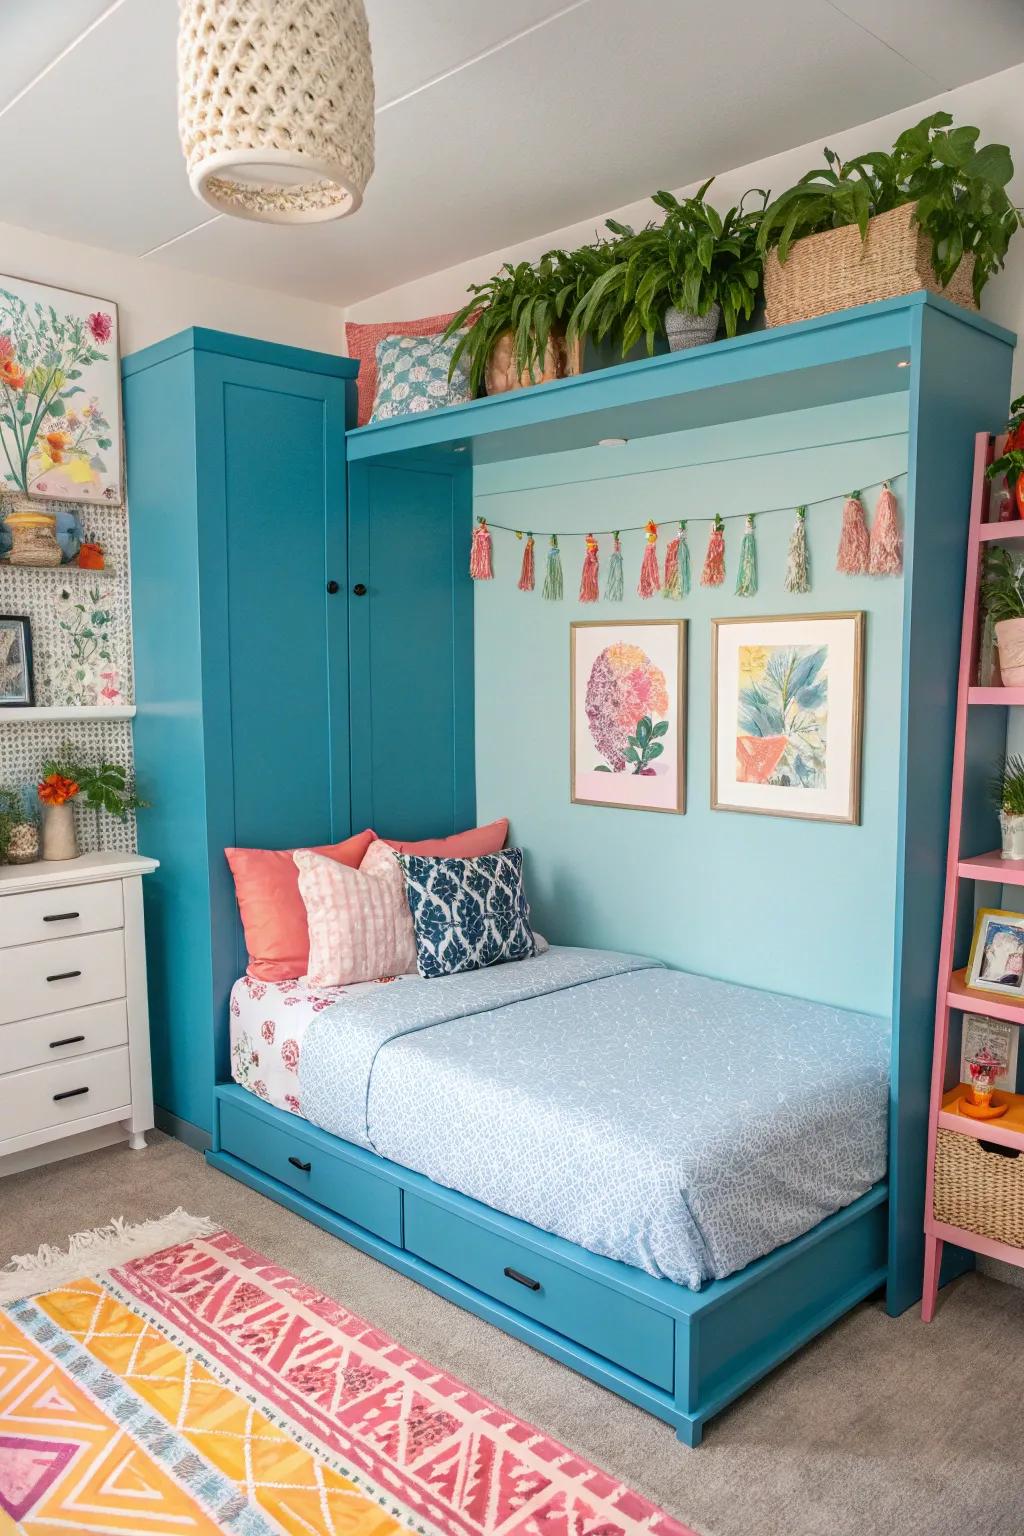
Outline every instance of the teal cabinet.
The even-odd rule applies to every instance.
[[[348,360],[194,328],[126,359],[123,370],[132,562],[136,698],[135,750],[138,779],[154,805],[140,816],[140,841],[161,865],[146,895],[155,1097],[165,1125],[201,1142],[211,1127],[213,1083],[228,1076],[227,994],[247,963],[225,846],[290,847],[338,840],[375,821],[383,835],[442,835],[472,822],[474,810],[472,719],[472,598],[463,563],[471,510],[454,474],[430,477],[431,495],[403,495],[400,482],[370,528],[364,502],[357,507],[349,550],[345,440],[358,365]]]

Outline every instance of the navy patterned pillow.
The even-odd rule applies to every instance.
[[[438,858],[396,853],[406,879],[406,891],[415,930],[418,972],[424,979],[485,968],[500,962],[528,958],[537,952],[522,880],[522,849],[514,848],[475,858]]]

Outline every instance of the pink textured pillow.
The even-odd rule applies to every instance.
[[[503,818],[487,825],[439,839],[408,842],[383,839],[391,848],[403,853],[428,857],[473,858],[498,852],[504,847],[508,833],[508,818]]]
[[[248,974],[257,979],[274,982],[299,978],[307,968],[309,949],[307,921],[292,850],[270,850],[227,848],[225,854],[233,875],[249,959]],[[369,829],[336,845],[321,846],[313,851],[326,859],[356,869],[377,835]]]
[[[376,347],[383,338],[390,335],[407,337],[434,336],[445,330],[457,311],[406,322],[369,323],[345,322],[347,354],[360,363],[357,384],[357,426],[363,426],[369,421],[376,393],[377,381]]]
[[[417,971],[416,948],[412,917],[408,903],[404,876],[391,848],[381,840],[372,843],[357,871],[308,850],[297,850],[293,856],[298,873],[299,890],[306,909],[309,937],[309,963],[305,983],[315,986],[339,986]]]

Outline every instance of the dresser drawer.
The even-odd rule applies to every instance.
[[[123,998],[86,1007],[21,1020],[0,1026],[0,1074],[18,1071],[31,1067],[68,1059],[128,1043],[127,1005]]]
[[[397,1245],[401,1245],[401,1189],[302,1133],[303,1122],[296,1117],[294,1128],[270,1124],[257,1108],[222,1099],[220,1103],[220,1136],[222,1149],[339,1215]]]
[[[3,1148],[3,1138],[14,1138],[30,1132],[58,1127],[82,1118],[129,1105],[131,1100],[128,1046],[122,1046],[66,1061],[56,1062],[0,1077],[0,1152]]]
[[[407,1191],[405,1195],[405,1248],[483,1293],[667,1391],[673,1390],[674,1325],[672,1317],[532,1249]]]
[[[108,881],[0,896],[0,948],[119,928],[123,925],[122,895],[120,881]]]
[[[115,930],[0,949],[0,1025],[125,996],[125,973],[123,931]]]

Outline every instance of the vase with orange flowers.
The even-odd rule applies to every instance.
[[[77,797],[82,806],[95,812],[98,821],[104,811],[122,821],[132,811],[145,807],[147,803],[138,796],[125,770],[121,765],[104,761],[93,763],[80,755],[70,743],[65,742],[57,756],[45,763],[37,794],[44,808],[43,817],[42,858],[47,859],[65,859],[77,857],[79,849],[74,819],[73,803]]]
[[[77,781],[58,772],[46,773],[38,788],[38,797],[43,807],[42,834],[42,859],[47,860],[68,860],[78,857],[79,850],[72,803],[80,788]]]

